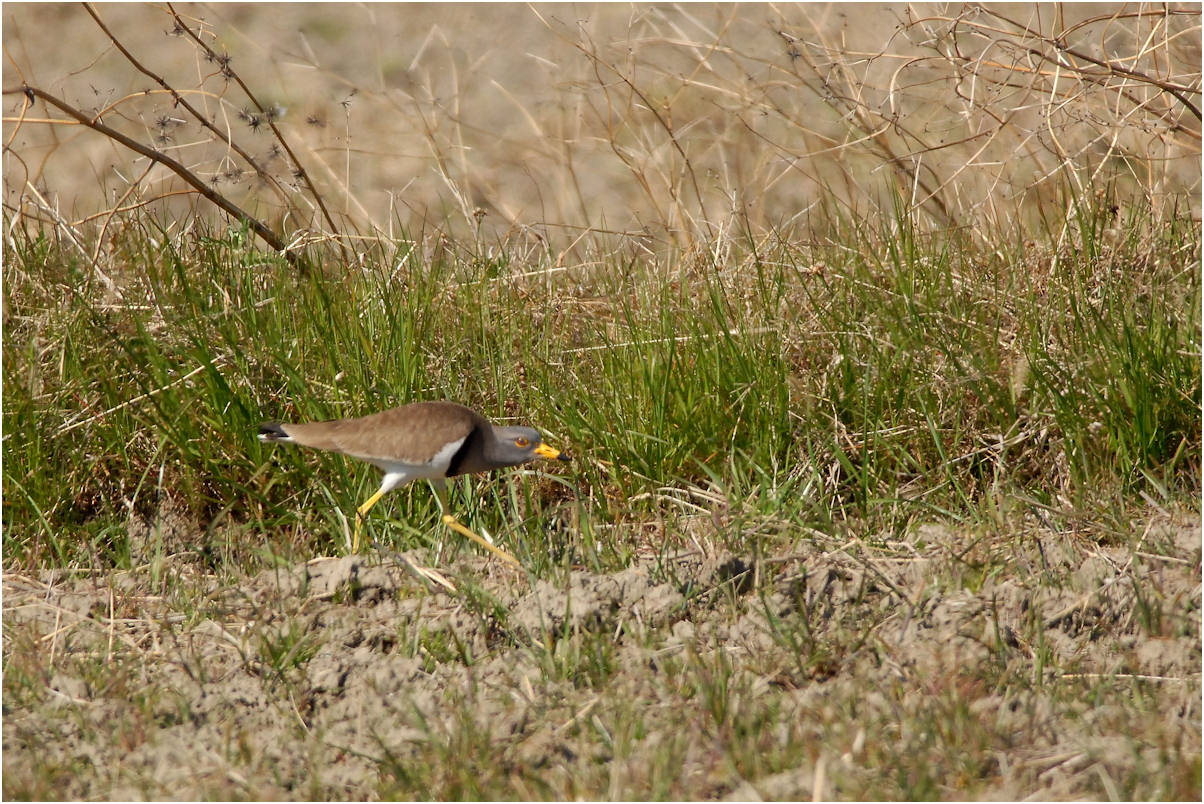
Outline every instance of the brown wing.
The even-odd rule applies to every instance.
[[[417,463],[425,462],[448,444],[466,437],[477,427],[490,427],[485,419],[467,407],[453,403],[440,401],[414,403],[363,417],[322,422],[280,425],[282,430],[297,444],[315,449],[330,450],[363,459],[377,458]]]

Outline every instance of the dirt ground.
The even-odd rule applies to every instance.
[[[1198,796],[1201,746],[1200,525],[1198,514],[1156,515],[1123,547],[1109,547],[1097,533],[1040,530],[1006,542],[937,524],[915,528],[901,541],[804,537],[788,552],[765,556],[690,553],[642,559],[620,573],[600,574],[569,567],[556,580],[532,580],[466,552],[440,571],[458,587],[454,594],[424,579],[409,566],[430,555],[319,559],[224,583],[185,553],[157,568],[104,577],[4,576],[4,798],[652,798],[775,799],[905,797],[1014,799],[1102,797],[1167,798]]]

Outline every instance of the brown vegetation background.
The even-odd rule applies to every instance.
[[[211,208],[169,171],[79,124],[48,124],[44,105],[31,106],[17,89],[26,81],[183,163],[290,241],[300,232],[350,236],[425,232],[526,237],[564,249],[587,232],[625,232],[680,244],[742,231],[813,234],[817,222],[911,210],[942,228],[961,226],[984,232],[1058,223],[1068,195],[1108,191],[1148,196],[1154,206],[1199,202],[1199,7],[1095,4],[995,6],[879,5],[437,5],[264,4],[99,5],[94,10],[116,41],[254,157],[270,180],[176,105],[171,94],[135,68],[81,4],[8,4],[4,6],[5,202],[10,211],[76,223],[99,211],[162,198],[165,218],[180,220],[186,207]],[[315,186],[308,192],[263,118],[232,76],[243,80],[263,107],[284,113],[274,123]],[[170,8],[212,49],[210,53],[179,31]],[[316,213],[314,194],[326,200],[330,221]]]

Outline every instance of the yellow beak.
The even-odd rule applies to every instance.
[[[539,456],[548,459],[564,461],[569,461],[570,459],[568,455],[557,450],[547,445],[542,443],[534,449],[534,453]]]

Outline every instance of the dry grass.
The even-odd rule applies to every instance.
[[[106,222],[109,237],[117,236],[122,210],[151,203],[178,221],[211,209],[199,194],[206,187],[241,207],[287,244],[334,238],[353,250],[360,238],[437,231],[478,243],[529,242],[557,254],[575,245],[580,260],[606,231],[676,246],[823,234],[832,218],[893,217],[897,207],[940,230],[960,225],[979,240],[1024,236],[1065,226],[1067,202],[1115,185],[1121,198],[1143,198],[1157,217],[1200,193],[1199,10],[1190,7],[1073,5],[1060,7],[763,7],[534,7],[530,9],[372,6],[331,14],[325,7],[284,7],[265,15],[242,7],[182,7],[177,19],[157,7],[101,7],[94,20],[78,7],[13,7],[5,12],[10,68],[6,74],[6,206],[11,211],[75,227]],[[21,95],[22,81],[186,168],[200,183],[195,184]],[[507,48],[493,45],[498,28],[507,30]]]

